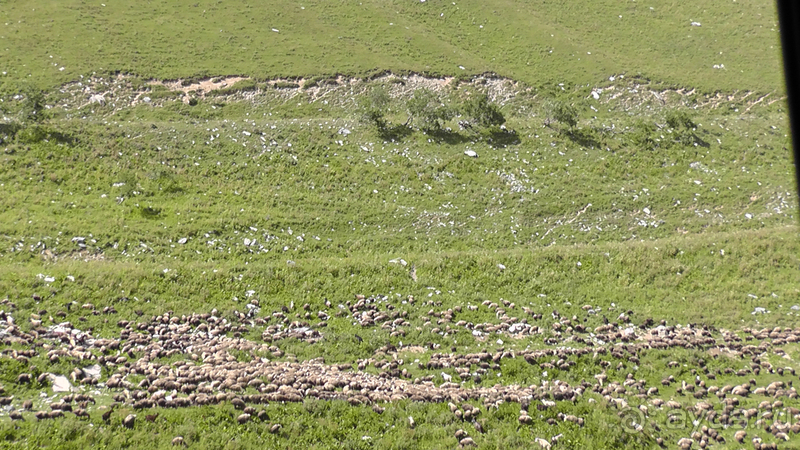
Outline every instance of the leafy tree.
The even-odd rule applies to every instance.
[[[496,104],[491,102],[486,94],[481,93],[470,97],[463,105],[463,111],[473,125],[481,126],[486,128],[499,126],[505,123],[505,118],[500,109]]]
[[[546,114],[545,125],[548,126],[556,122],[567,126],[571,132],[578,124],[578,111],[574,106],[558,100],[552,100],[546,104]]]
[[[436,131],[440,130],[445,122],[453,118],[455,114],[453,109],[444,104],[437,94],[427,89],[417,89],[407,103],[406,105],[409,115],[408,125],[412,120],[416,120],[420,129],[428,131]]]
[[[358,107],[361,121],[367,123],[375,125],[380,130],[385,130],[388,124],[385,118],[385,114],[388,109],[388,106],[391,100],[387,92],[382,86],[378,86],[371,89],[369,93],[360,99]]]

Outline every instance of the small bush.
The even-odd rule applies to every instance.
[[[20,101],[20,106],[21,120],[24,125],[43,123],[48,117],[48,113],[45,107],[45,92],[42,90],[32,85],[27,85],[21,90],[22,98]]]
[[[574,106],[558,100],[552,100],[546,104],[546,114],[545,125],[549,126],[554,123],[559,123],[567,126],[571,130],[578,124],[578,111]]]
[[[369,93],[360,99],[358,107],[359,113],[359,118],[362,122],[376,126],[379,130],[383,130],[387,128],[387,122],[385,118],[385,113],[387,112],[390,101],[390,97],[386,91],[382,86],[378,86],[371,89]]]
[[[675,130],[687,129],[691,130],[695,128],[696,126],[691,117],[686,111],[680,110],[669,110],[666,115],[666,122],[669,127]]]
[[[141,217],[148,219],[153,219],[159,217],[162,211],[161,208],[152,208],[154,207],[147,207],[139,208],[138,211]]]
[[[655,139],[657,129],[654,123],[639,118],[634,124],[629,134],[630,143],[636,148],[651,150],[659,144]]]
[[[469,119],[472,125],[486,128],[499,126],[505,124],[505,118],[497,105],[491,102],[486,94],[479,94],[471,97],[463,104],[463,112]]]
[[[670,110],[667,113],[665,118],[668,126],[672,129],[673,134],[676,138],[672,142],[685,146],[691,146],[698,142],[698,138],[695,134],[696,125],[688,112],[681,110]]]
[[[427,131],[437,131],[442,129],[444,123],[454,117],[455,111],[451,108],[443,103],[440,97],[435,93],[427,89],[418,89],[413,94],[406,104],[409,115],[409,122],[416,121],[420,129]]]

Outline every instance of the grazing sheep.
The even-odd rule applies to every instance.
[[[106,102],[105,97],[104,99],[104,94],[95,94],[90,96],[89,100],[90,104],[94,104],[96,103],[102,106],[104,106]]]
[[[129,415],[125,417],[122,423],[124,427],[131,429],[134,427],[135,423],[136,415],[132,414],[129,414]]]

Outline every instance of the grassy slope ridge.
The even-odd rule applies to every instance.
[[[707,90],[782,90],[777,21],[773,2],[699,2],[666,4],[662,2],[601,0],[588,2],[502,0],[489,3],[477,0],[416,2],[407,0],[348,2],[288,2],[269,0],[238,2],[234,5],[218,1],[199,0],[192,2],[94,2],[62,1],[4,2],[0,7],[4,21],[0,26],[0,60],[10,76],[19,79],[29,76],[48,86],[96,71],[124,71],[148,77],[171,79],[203,75],[245,74],[261,78],[339,74],[367,74],[376,70],[407,71],[447,74],[491,72],[533,84],[559,82],[589,84],[615,73],[640,73],[652,79]],[[713,64],[724,64],[726,69],[714,70]],[[691,27],[692,20],[703,26]]]

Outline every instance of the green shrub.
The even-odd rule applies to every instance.
[[[691,130],[695,128],[696,126],[691,117],[686,111],[682,110],[671,110],[666,113],[666,122],[669,127],[675,130],[687,129]]]
[[[416,90],[406,104],[409,115],[409,122],[416,121],[420,129],[427,131],[436,131],[441,129],[446,121],[452,119],[456,112],[450,107],[442,102],[442,99],[435,93],[425,88]]]
[[[674,137],[673,142],[685,146],[691,146],[697,142],[697,137],[695,134],[696,125],[687,111],[683,110],[671,110],[666,113],[666,123],[672,130]]]
[[[499,126],[505,123],[505,118],[497,105],[491,102],[486,94],[481,93],[470,97],[463,105],[463,112],[468,118],[470,122],[474,125],[486,128]]]
[[[634,147],[641,149],[651,150],[659,144],[655,139],[657,128],[655,124],[651,121],[647,121],[642,119],[637,119],[632,128],[628,133],[629,141]]]
[[[154,219],[160,216],[162,211],[161,208],[154,208],[149,206],[147,207],[141,207],[137,209],[141,217],[148,219]]]
[[[23,124],[39,124],[44,122],[48,117],[48,113],[45,107],[45,92],[42,90],[32,85],[26,85],[22,91],[22,98],[20,102],[20,111]]]
[[[546,105],[546,114],[545,125],[550,126],[554,123],[559,123],[567,126],[571,130],[578,124],[578,111],[573,105],[557,100],[551,100]]]
[[[358,105],[359,118],[362,122],[376,126],[380,130],[384,130],[387,126],[387,122],[385,118],[385,114],[388,109],[389,104],[391,100],[386,90],[382,86],[378,86],[371,89],[368,94],[360,98]]]

